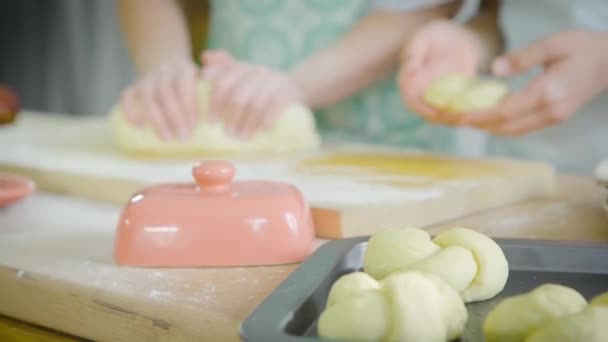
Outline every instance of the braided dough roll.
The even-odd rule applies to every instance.
[[[356,272],[344,276],[337,280],[330,291],[326,308],[319,318],[318,333],[322,338],[342,340],[387,341],[417,341],[421,342],[432,341],[442,342],[456,339],[462,335],[467,319],[467,311],[457,292],[453,288],[436,276],[417,272],[396,272],[379,282],[362,272]]]
[[[115,142],[122,151],[130,154],[142,156],[165,156],[169,157],[186,156],[198,156],[204,153],[210,154],[219,153],[235,154],[249,152],[261,152],[280,153],[317,148],[320,144],[321,140],[317,132],[313,115],[309,109],[300,104],[293,104],[284,109],[279,115],[273,127],[267,130],[258,132],[250,141],[242,140],[227,134],[221,123],[211,123],[207,121],[208,111],[210,101],[211,87],[208,81],[200,80],[198,86],[198,97],[200,117],[191,139],[187,141],[172,140],[164,141],[157,137],[152,127],[135,127],[128,122],[121,106],[115,106],[110,113],[110,119]]]
[[[456,228],[441,233],[432,240],[428,233],[420,229],[408,228],[400,230],[386,230],[378,232],[370,237],[364,257],[364,271],[376,279],[381,279],[394,272],[401,270],[413,270],[434,274],[446,282],[458,292],[465,303],[476,301],[486,300],[493,297],[504,289],[508,276],[508,263],[500,247],[490,238],[482,234],[466,228]]]
[[[537,329],[556,318],[581,312],[585,307],[587,303],[584,297],[575,290],[565,286],[554,284],[544,284],[527,293],[510,297],[503,300],[492,309],[485,319],[483,327],[484,335],[487,342],[496,342],[523,341]]]

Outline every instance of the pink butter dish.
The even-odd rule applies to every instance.
[[[114,258],[117,264],[148,267],[215,267],[282,264],[301,262],[313,252],[315,237],[310,209],[303,196],[295,186],[284,183],[265,181],[234,181],[235,167],[228,161],[205,161],[193,167],[193,175],[196,183],[186,184],[162,184],[149,187],[133,195],[125,207],[119,220],[115,242]]]
[[[35,190],[35,186],[34,182],[24,177],[13,175],[4,174],[0,174],[0,208],[5,207],[9,205],[17,202],[27,197]]]

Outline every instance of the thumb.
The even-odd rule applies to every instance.
[[[230,53],[224,50],[206,50],[201,53],[201,61],[203,65],[209,65],[216,64],[225,65],[230,64],[235,60]]]
[[[492,69],[493,73],[499,77],[509,76],[525,72],[537,66],[548,63],[562,56],[566,51],[569,44],[563,39],[565,38],[561,33],[535,42],[524,48],[498,58],[493,62]]]

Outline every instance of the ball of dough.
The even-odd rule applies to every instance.
[[[332,286],[328,295],[327,306],[331,306],[349,299],[366,290],[376,290],[380,288],[379,283],[367,274],[363,272],[353,272],[340,277]]]
[[[439,246],[432,242],[429,234],[421,229],[411,228],[399,229],[401,230],[393,229],[383,230],[375,233],[371,236],[368,242],[363,261],[364,271],[374,278],[379,280],[387,276],[391,273],[402,268],[420,261],[439,251]]]
[[[416,272],[397,272],[389,276],[382,281],[382,286],[387,292],[392,311],[392,328],[388,337],[388,341],[450,341],[460,337],[464,330],[468,316],[466,308],[457,292],[441,279],[433,275]]]
[[[459,95],[454,98],[450,103],[448,108],[448,112],[459,113],[473,112],[491,108],[497,105],[508,93],[508,87],[501,82],[495,81],[477,81]]]
[[[380,283],[360,272],[356,272],[342,277],[332,285],[326,308],[319,317],[318,334],[324,339],[375,341],[431,341],[444,342],[460,337],[463,333],[467,318],[467,311],[457,292],[453,288],[436,276],[419,272],[396,272],[387,277]]]
[[[471,251],[466,248],[459,246],[450,246],[443,249],[431,256],[419,262],[407,266],[402,270],[418,271],[436,275],[447,283],[459,293],[468,287],[474,279],[478,271],[477,263]],[[459,265],[456,267],[453,265]]]
[[[595,297],[591,300],[590,305],[594,306],[598,306],[600,305],[604,306],[608,306],[608,292],[606,292],[604,293],[599,295]]]
[[[477,111],[490,108],[497,105],[508,93],[509,89],[507,85],[502,82],[493,80],[484,80],[465,75],[457,74],[448,74],[437,79],[432,82],[425,92],[423,98],[426,102],[441,110],[452,113],[464,113]]]
[[[466,91],[474,81],[472,77],[464,75],[454,74],[448,74],[433,81],[424,93],[423,98],[426,102],[441,110],[448,110],[454,99],[462,95],[462,93]]]
[[[317,328],[319,336],[325,339],[353,341],[351,340],[372,341],[379,341],[383,339],[389,328],[391,320],[390,313],[390,306],[387,299],[383,293],[378,290],[366,290],[358,293],[347,300],[339,302],[326,308],[320,315]]]
[[[437,235],[432,241],[443,248],[451,246],[461,246],[471,251],[476,261],[477,267],[477,272],[473,280],[469,286],[459,293],[465,302],[465,303],[490,299],[503,290],[508,278],[509,269],[507,260],[502,250],[494,240],[478,232],[464,228],[455,228],[443,232]]]
[[[525,339],[525,342],[577,342],[581,341],[588,342],[603,342],[608,341],[608,307],[600,306],[590,306],[582,312],[562,317],[549,322],[533,332],[529,337]]]
[[[251,140],[245,141],[227,134],[221,123],[211,123],[207,120],[211,88],[208,81],[198,81],[198,98],[200,115],[198,124],[195,128],[191,139],[186,141],[172,140],[164,141],[157,137],[152,127],[139,128],[132,125],[126,119],[121,106],[115,106],[110,115],[111,124],[115,142],[122,151],[138,156],[160,156],[177,157],[188,156],[195,157],[204,154],[228,154],[251,153],[280,153],[318,148],[321,140],[316,130],[313,114],[309,109],[299,104],[294,104],[286,108],[280,114],[273,127],[267,130],[258,132]]]
[[[503,300],[494,307],[487,316],[484,322],[483,329],[484,335],[487,342],[511,342],[522,341],[534,331],[553,319],[582,311],[587,304],[585,299],[575,289],[555,284],[544,284],[527,293],[510,297]]]

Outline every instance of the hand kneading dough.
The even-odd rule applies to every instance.
[[[510,297],[503,300],[494,307],[486,317],[483,327],[486,342],[514,342],[524,341],[527,336],[534,332],[544,324],[556,318],[580,312],[586,307],[586,301],[575,289],[555,284],[544,284],[527,293]]]
[[[432,275],[415,272],[395,272],[379,283],[363,273],[358,272],[341,277],[332,287],[327,307],[319,318],[318,331],[321,338],[354,341],[417,341],[422,342],[431,341],[444,342],[460,337],[463,333],[467,318],[467,311],[457,292],[439,278]]]
[[[386,230],[375,233],[370,237],[364,257],[364,271],[376,279],[381,279],[398,270],[406,270],[419,271],[436,275],[458,291],[465,303],[490,299],[500,292],[505,286],[508,276],[508,263],[500,247],[490,238],[480,233],[464,228],[455,228],[441,233],[431,240],[430,235],[421,229],[408,228],[400,230]]]
[[[294,104],[285,109],[279,116],[275,124],[271,129],[257,133],[251,140],[247,141],[226,134],[221,123],[210,123],[206,121],[210,97],[210,86],[208,81],[200,81],[198,87],[198,98],[200,114],[199,122],[193,133],[193,137],[187,141],[172,140],[164,141],[157,137],[153,129],[149,127],[141,128],[132,126],[126,119],[120,106],[116,106],[110,114],[111,124],[114,135],[115,142],[121,150],[135,155],[152,156],[197,156],[203,153],[234,153],[261,152],[278,153],[317,148],[320,144],[320,138],[316,130],[313,114],[305,107],[299,104]]]
[[[477,111],[490,108],[498,104],[509,91],[507,86],[503,83],[498,81],[484,80],[476,79],[472,77],[463,75],[450,74],[433,81],[426,91],[423,98],[426,102],[439,109],[453,113],[464,113]]]

